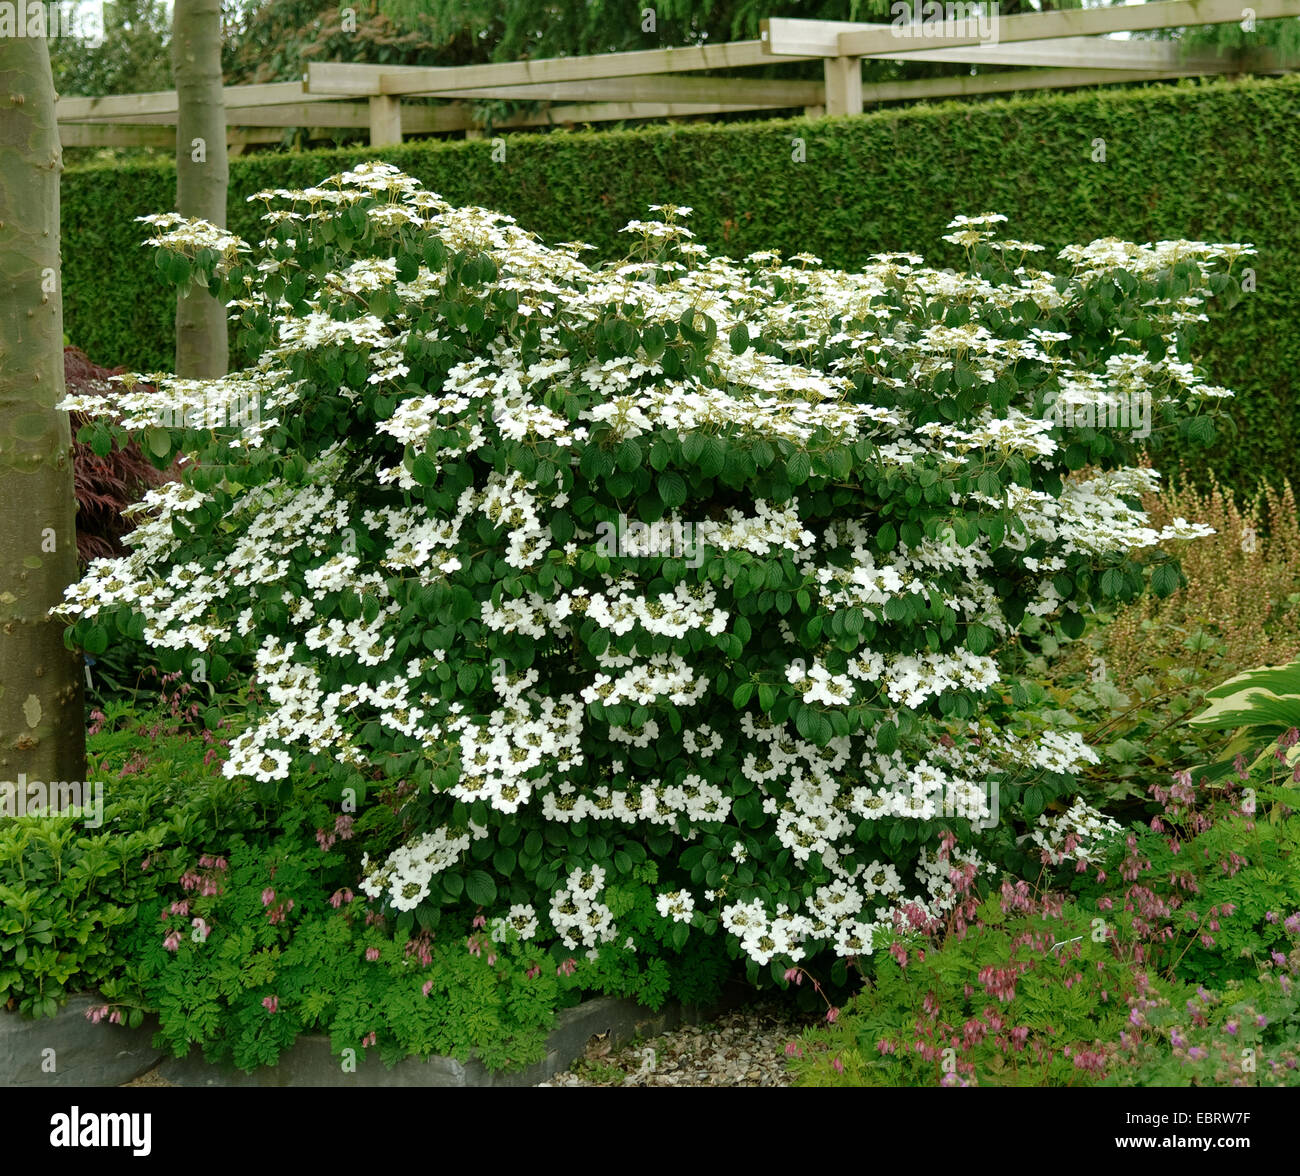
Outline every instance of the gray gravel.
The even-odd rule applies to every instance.
[[[593,1038],[583,1056],[567,1071],[537,1085],[545,1087],[642,1086],[743,1087],[781,1087],[793,1085],[786,1064],[785,1048],[814,1018],[803,1016],[782,1005],[761,1005],[730,1012],[709,1025],[687,1026],[648,1040],[612,1050],[608,1042]]]

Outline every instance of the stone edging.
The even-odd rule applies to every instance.
[[[151,1044],[158,1023],[148,1016],[140,1028],[130,1029],[104,1023],[95,1024],[86,1018],[86,1011],[105,1002],[89,995],[74,995],[53,1018],[32,1019],[15,1013],[0,1012],[0,1084],[13,1087],[108,1087],[121,1085],[151,1070],[164,1055]]]

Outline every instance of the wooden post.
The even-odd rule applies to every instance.
[[[177,90],[176,153],[177,209],[185,217],[202,218],[219,227],[226,226],[228,185],[227,136],[221,66],[221,0],[176,0],[173,6],[172,54]],[[225,303],[203,288],[188,283],[178,291],[175,350],[175,373],[186,378],[219,378],[228,371],[228,323]]]
[[[826,112],[831,116],[861,114],[863,110],[861,58],[853,57],[826,58],[824,65],[824,72],[826,96]]]
[[[381,146],[402,143],[402,135],[401,102],[399,98],[384,96],[371,96],[369,102],[370,146]]]

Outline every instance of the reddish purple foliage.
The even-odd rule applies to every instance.
[[[82,413],[72,412],[69,416],[73,436],[75,493],[78,506],[76,520],[78,555],[82,561],[126,554],[120,538],[134,526],[122,517],[122,510],[138,500],[146,490],[168,479],[169,472],[156,470],[134,442],[121,449],[116,446],[104,457],[97,456],[90,447],[75,440],[77,432],[90,421]],[[105,390],[107,377],[124,372],[124,368],[105,368],[95,364],[78,348],[67,346],[64,350],[65,382],[68,394],[93,394]]]

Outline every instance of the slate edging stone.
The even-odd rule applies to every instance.
[[[150,1016],[136,1030],[103,1022],[95,1024],[86,1017],[87,1010],[104,1004],[104,1000],[87,994],[72,996],[53,1018],[28,1018],[17,1013],[0,1011],[0,1085],[15,1087],[114,1087],[130,1081],[155,1068],[164,1052],[153,1047],[152,1039],[159,1026]]]

